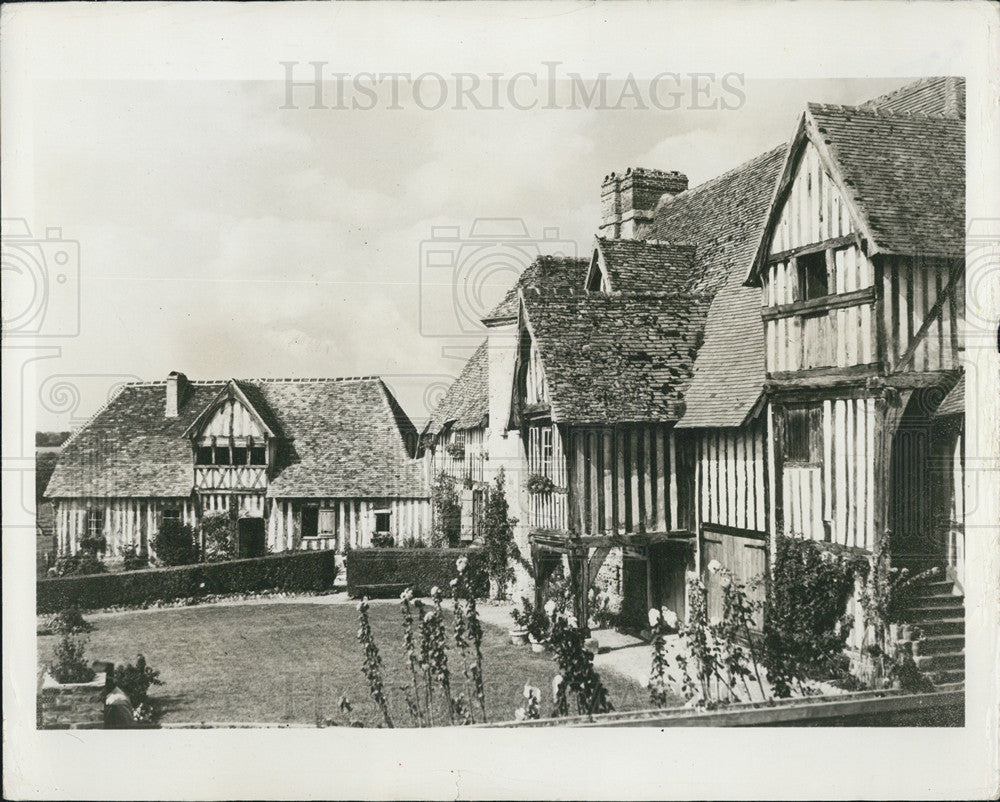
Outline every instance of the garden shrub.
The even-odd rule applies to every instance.
[[[97,535],[93,536],[82,537],[79,543],[81,551],[95,556],[106,551],[107,545],[106,538],[102,535]]]
[[[154,546],[158,560],[166,565],[172,566],[187,565],[195,562],[197,556],[192,528],[174,519],[165,519],[155,537]]]
[[[49,625],[52,632],[60,636],[59,640],[53,645],[53,659],[48,668],[50,674],[60,683],[83,683],[92,681],[96,675],[83,656],[87,641],[87,634],[93,630],[93,626],[83,618],[78,609],[74,607],[67,607],[52,618]]]
[[[459,494],[456,487],[455,479],[442,471],[436,476],[431,490],[434,516],[433,541],[434,545],[440,547],[455,547],[459,545],[461,526],[461,506]]]
[[[822,550],[822,544],[806,539],[778,537],[774,569],[767,588],[764,627],[764,664],[776,697],[788,697],[791,693],[793,683],[799,684],[806,678],[823,678],[833,674],[849,633],[851,622],[845,618],[846,604],[853,590],[856,562]]]
[[[513,581],[515,576],[512,562],[520,556],[513,535],[513,527],[518,522],[516,518],[510,517],[505,492],[505,474],[502,466],[487,497],[482,530],[485,549],[485,565],[490,581],[495,584],[497,599],[506,599],[507,586]]]
[[[57,577],[89,575],[106,573],[107,569],[104,563],[92,552],[81,551],[74,555],[69,555],[58,558],[55,563],[53,572]]]
[[[84,609],[98,609],[115,606],[147,606],[152,603],[205,596],[211,594],[249,593],[265,591],[304,592],[319,592],[332,588],[337,572],[336,553],[331,551],[285,553],[250,559],[97,575],[39,580],[36,584],[38,613],[56,612],[72,605]]]
[[[160,672],[148,666],[143,655],[139,653],[135,664],[119,665],[115,667],[113,677],[114,684],[128,696],[133,706],[137,707],[141,704],[149,704],[148,691],[151,686],[164,684],[159,678]]]
[[[402,587],[411,587],[417,596],[429,596],[432,588],[436,586],[447,592],[454,574],[455,560],[463,555],[469,559],[470,581],[477,596],[482,597],[487,594],[488,587],[484,570],[482,550],[474,548],[446,549],[428,547],[419,549],[405,548],[379,548],[353,549],[346,554],[346,570],[349,595],[356,598],[365,595],[371,597],[396,597]],[[373,586],[386,586],[380,591]]]
[[[148,556],[139,551],[139,547],[133,543],[125,546],[121,548],[122,564],[122,568],[127,571],[140,570],[148,567],[149,563]]]
[[[230,512],[218,512],[205,515],[201,520],[201,530],[204,546],[204,561],[215,562],[234,559],[236,555],[236,535],[235,508]]]
[[[372,535],[371,543],[373,547],[380,548],[390,548],[394,546],[394,539],[391,534],[382,532],[377,532]]]

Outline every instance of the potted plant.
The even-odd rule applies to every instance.
[[[536,473],[532,473],[527,478],[525,482],[525,488],[527,492],[533,495],[542,495],[550,493],[555,490],[554,482],[548,477],[544,475]]]
[[[520,609],[516,604],[511,611],[511,616],[514,622],[515,627],[509,631],[511,643],[515,645],[523,645],[528,643],[528,627],[534,611],[534,606],[527,597],[522,596],[520,602]]]
[[[550,620],[546,609],[536,607],[532,610],[530,618],[527,624],[528,636],[532,651],[536,653],[541,653],[545,651],[550,629]],[[546,605],[547,608],[551,602]]]

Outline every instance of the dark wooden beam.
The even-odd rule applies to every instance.
[[[882,369],[881,363],[875,362],[844,367],[830,366],[791,371],[779,371],[768,374],[768,379],[765,383],[765,389],[772,387],[788,387],[827,386],[840,382],[851,383],[859,379],[866,379],[880,374]]]
[[[770,307],[763,308],[761,314],[762,319],[766,321],[810,313],[826,311],[872,303],[876,300],[875,287],[867,287],[859,290],[826,296],[818,298]]]
[[[766,260],[768,264],[784,261],[797,256],[829,250],[835,250],[859,244],[859,241],[855,233],[843,236],[829,239],[820,242],[798,247],[769,255]]]

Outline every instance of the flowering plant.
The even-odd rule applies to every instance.
[[[515,710],[515,720],[519,721],[528,720],[536,720],[540,718],[540,708],[541,694],[540,689],[529,684],[525,684],[523,694],[526,701],[523,706]]]

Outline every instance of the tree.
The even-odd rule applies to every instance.
[[[505,477],[503,468],[501,468],[488,494],[483,524],[486,570],[491,581],[496,583],[496,599],[506,599],[507,586],[514,580],[514,571],[511,561],[519,555],[513,536],[513,528],[518,519],[510,517],[505,491]]]
[[[40,503],[44,501],[44,493],[53,472],[58,457],[58,453],[48,452],[43,452],[36,455],[35,471],[36,473],[36,502]]]
[[[432,494],[434,509],[434,523],[433,540],[435,546],[444,546],[455,547],[459,545],[461,526],[461,505],[459,495],[454,478],[441,471],[436,477],[432,489]]]

